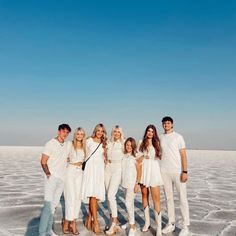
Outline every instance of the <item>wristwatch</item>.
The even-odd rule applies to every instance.
[[[187,171],[183,171],[181,172],[187,174],[189,172]]]

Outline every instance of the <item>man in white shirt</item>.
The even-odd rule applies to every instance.
[[[56,208],[60,201],[60,198],[63,192],[64,188],[64,181],[67,162],[67,158],[69,154],[69,145],[65,140],[71,131],[70,125],[65,124],[61,124],[58,128],[58,133],[57,137],[52,139],[46,143],[41,159],[41,165],[45,174],[44,200],[44,205],[41,214],[39,228],[39,236],[56,236],[52,229],[53,221],[53,216]]]
[[[175,215],[174,202],[173,185],[175,186],[180,202],[180,208],[182,216],[183,222],[183,227],[179,235],[184,236],[189,234],[188,226],[190,225],[189,218],[189,207],[187,197],[186,183],[188,179],[186,150],[185,143],[183,137],[179,134],[173,131],[173,119],[170,117],[164,117],[162,120],[162,125],[164,130],[164,134],[160,135],[160,141],[162,153],[161,166],[161,171],[164,184],[164,189],[166,198],[168,215],[168,223],[162,231],[162,233],[166,234],[174,231],[175,227]]]

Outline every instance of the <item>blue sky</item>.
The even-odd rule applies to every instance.
[[[126,136],[133,136],[138,139],[142,137],[145,127],[150,123],[155,124],[161,134],[161,118],[167,114],[175,119],[175,129],[184,136],[188,147],[194,149],[235,149],[236,131],[234,124],[236,117],[235,103],[236,99],[236,47],[236,1],[132,1],[128,0],[90,1],[0,1],[0,101],[1,111],[0,116],[1,128],[0,145],[42,145],[55,134],[59,123],[69,123],[74,130],[77,126],[83,126],[89,136],[97,123],[102,122],[106,125],[109,135],[112,125],[120,124],[124,129]]]

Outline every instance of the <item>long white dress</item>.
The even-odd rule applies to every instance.
[[[148,159],[146,158],[143,159],[142,164],[142,174],[140,183],[146,186],[147,187],[154,187],[163,185],[163,182],[161,174],[160,169],[159,159],[156,159],[155,156],[155,150],[153,146],[151,144],[149,147],[148,145],[148,150],[143,152],[139,151],[138,156],[142,156],[143,155],[148,157]]]
[[[104,150],[101,144],[94,154],[91,157],[87,162],[86,165],[84,172],[82,186],[82,198],[83,202],[88,203],[89,201],[89,197],[94,197],[97,199],[101,201],[105,201],[105,191],[104,170]],[[86,158],[90,157],[91,153],[92,154],[99,144],[100,143],[94,142],[92,138],[88,138],[86,142],[87,157]]]

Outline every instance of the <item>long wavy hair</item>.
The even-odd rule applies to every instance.
[[[93,131],[93,133],[91,137],[94,138],[96,137],[96,133],[100,127],[101,128],[103,129],[103,135],[101,139],[102,145],[102,146],[105,150],[107,146],[107,133],[105,127],[102,123],[100,123],[96,125]]]
[[[83,128],[82,127],[78,127],[74,132],[74,134],[72,142],[74,149],[75,151],[77,148],[77,142],[78,142],[76,138],[78,132],[81,131],[83,134],[83,138],[81,143],[82,147],[82,148],[85,154],[86,148],[86,134]]]
[[[140,146],[139,150],[142,152],[144,151],[148,151],[148,144],[149,146],[148,140],[147,133],[150,128],[151,130],[152,128],[153,132],[152,144],[155,150],[156,156],[157,157],[160,159],[161,159],[161,154],[160,141],[158,136],[156,127],[154,125],[150,124],[151,125],[148,125],[146,129],[141,143]]]

